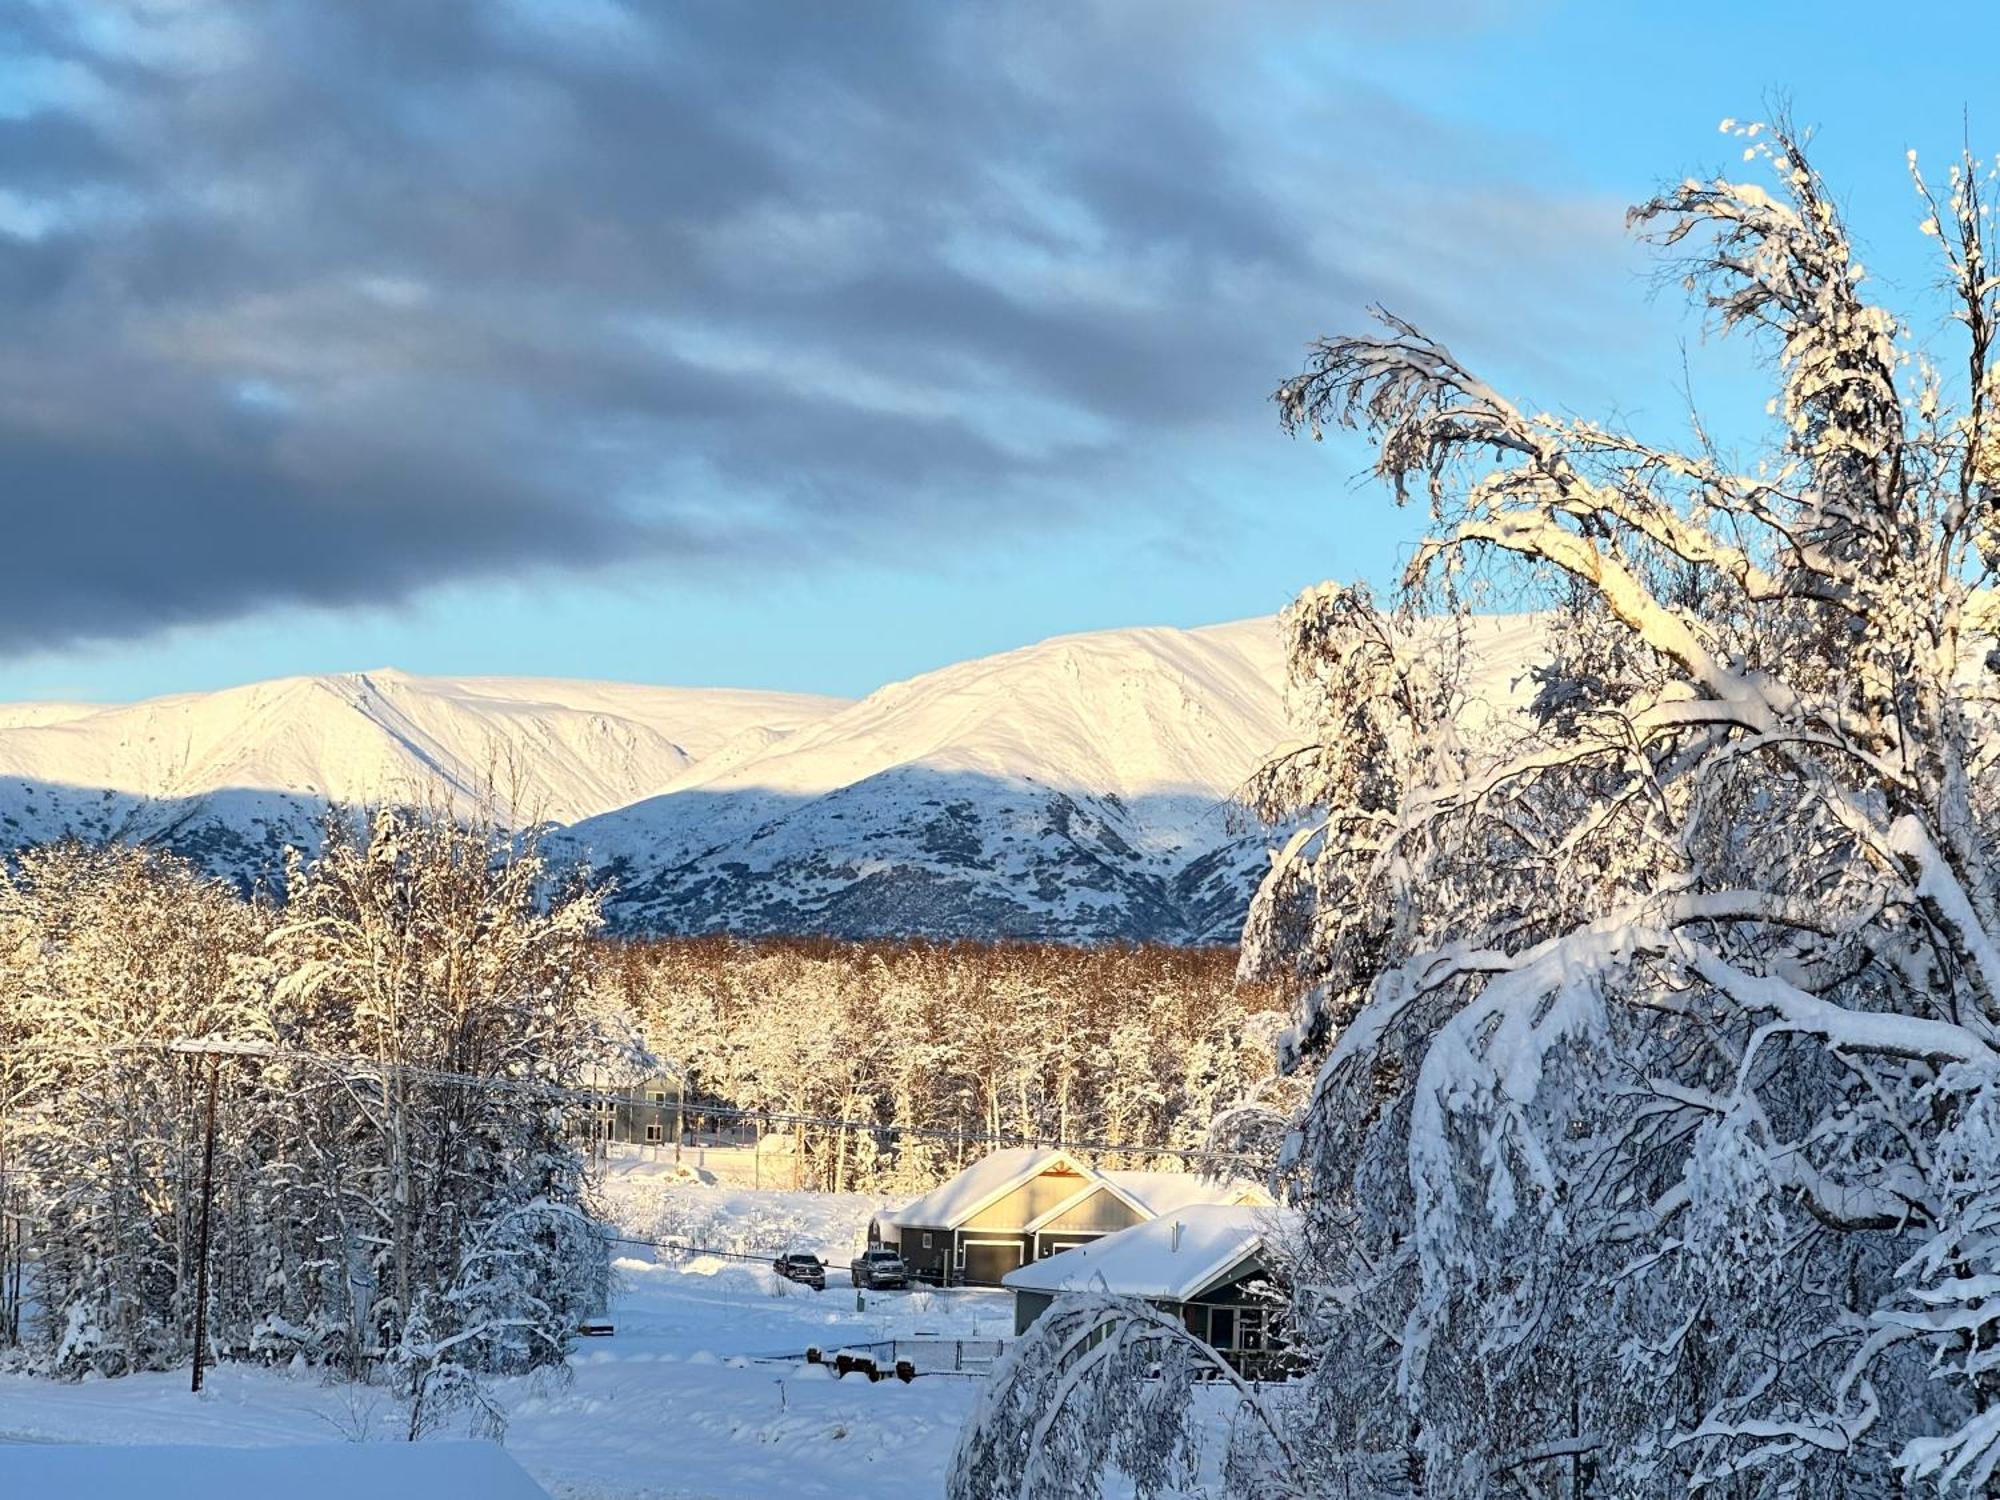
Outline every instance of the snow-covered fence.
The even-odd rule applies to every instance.
[[[885,1371],[907,1362],[918,1374],[983,1374],[990,1370],[1006,1347],[1003,1339],[961,1339],[938,1337],[919,1337],[841,1344],[838,1353],[866,1356]],[[832,1362],[834,1351],[807,1350],[808,1362]],[[795,1356],[764,1356],[765,1359],[790,1358]]]
[[[1004,1350],[1006,1341],[995,1339],[910,1338],[886,1341],[889,1363],[908,1360],[922,1373],[984,1373],[996,1362]]]

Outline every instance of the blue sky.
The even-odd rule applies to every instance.
[[[1878,6],[1404,4],[1132,5],[698,9],[496,1],[430,8],[32,6],[0,27],[0,302],[17,333],[0,357],[0,463],[13,556],[0,595],[0,696],[120,699],[295,673],[393,665],[424,673],[520,673],[845,692],[1064,631],[1265,614],[1320,577],[1390,579],[1419,522],[1365,482],[1360,448],[1283,439],[1267,400],[1310,336],[1356,327],[1375,298],[1415,317],[1530,404],[1618,416],[1665,439],[1679,433],[1683,361],[1707,416],[1728,436],[1752,441],[1764,398],[1749,347],[1715,346],[1622,226],[1623,209],[1666,178],[1740,165],[1716,122],[1790,98],[1893,306],[1922,313],[1929,274],[1902,154],[1942,161],[1978,117],[2000,23],[1982,8],[1889,27]]]

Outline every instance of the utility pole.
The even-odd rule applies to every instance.
[[[204,1115],[204,1146],[197,1262],[197,1286],[194,1327],[194,1346],[191,1391],[197,1395],[202,1391],[206,1342],[206,1334],[216,1118],[216,1102],[220,1055],[211,1051],[207,1056],[207,1076]]]
[[[191,1391],[197,1395],[202,1391],[207,1340],[207,1319],[218,1081],[220,1061],[226,1056],[269,1056],[275,1049],[268,1043],[256,1041],[234,1041],[223,1039],[183,1039],[171,1043],[172,1052],[206,1059],[208,1067],[203,1120],[203,1161],[197,1259],[197,1285],[194,1324]]]

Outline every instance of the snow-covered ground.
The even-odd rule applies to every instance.
[[[804,1350],[925,1334],[985,1341],[1011,1332],[1011,1299],[990,1291],[870,1293],[862,1311],[842,1273],[820,1294],[779,1281],[765,1265],[627,1246],[619,1258],[614,1337],[582,1342],[564,1376],[500,1381],[496,1393],[509,1412],[508,1451],[553,1494],[571,1500],[805,1500],[882,1493],[941,1494],[946,1463],[979,1381],[967,1376],[929,1375],[909,1384],[840,1379],[799,1359]],[[317,1375],[226,1366],[211,1372],[203,1397],[190,1396],[185,1371],[67,1385],[0,1376],[0,1441],[254,1445],[395,1438],[402,1415],[384,1393],[322,1383]],[[667,1225],[690,1225],[762,1252],[781,1231],[791,1248],[819,1249],[842,1270],[878,1199],[702,1186],[667,1187],[663,1171],[616,1172],[610,1189],[627,1230],[652,1236]],[[8,1490],[0,1447],[0,1494]]]
[[[670,1240],[696,1248],[773,1256],[784,1251],[812,1252],[841,1268],[865,1246],[869,1219],[879,1210],[903,1205],[907,1197],[754,1189],[741,1180],[749,1168],[726,1157],[748,1158],[749,1152],[688,1151],[683,1165],[649,1159],[649,1148],[615,1147],[599,1181],[604,1216],[626,1233],[651,1239]]]

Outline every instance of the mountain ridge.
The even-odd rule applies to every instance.
[[[558,857],[585,861],[615,883],[607,912],[621,932],[1182,942],[1231,942],[1267,859],[1267,838],[1235,809],[1246,778],[1287,739],[1279,633],[1270,617],[1196,628],[1140,627],[1065,635],[892,682],[859,699],[542,678],[420,677],[392,669],[282,679],[125,705],[0,704],[0,850],[68,836],[160,843],[247,887],[280,881],[287,847],[312,847],[325,804],[415,800],[442,791],[454,804],[515,826],[541,825]]]

